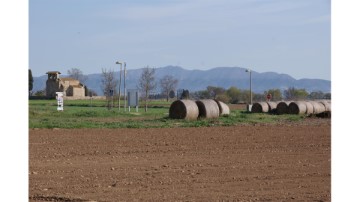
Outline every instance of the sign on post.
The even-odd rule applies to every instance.
[[[269,95],[268,93],[266,97],[268,102],[269,101],[270,101],[272,97],[273,96],[269,93]]]
[[[129,110],[130,113],[130,107],[136,107],[136,112],[138,112],[139,100],[139,93],[138,89],[128,89],[127,92],[127,99]]]
[[[63,92],[56,92],[57,106],[57,110],[59,111],[63,111]]]

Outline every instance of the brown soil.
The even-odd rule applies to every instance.
[[[246,108],[246,104],[228,104],[228,105],[231,111],[232,110],[245,110]]]
[[[322,119],[314,124],[309,124],[311,119],[299,124],[291,124],[245,125],[228,127],[157,129],[31,129],[29,133],[29,201],[257,201],[330,201],[331,181],[331,128],[330,119]]]

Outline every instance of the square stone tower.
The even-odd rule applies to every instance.
[[[46,82],[46,96],[49,97],[56,97],[56,92],[61,92],[64,90],[60,90],[60,84],[59,79],[60,81],[59,75],[62,74],[58,71],[50,71],[45,74],[48,74],[48,78]]]

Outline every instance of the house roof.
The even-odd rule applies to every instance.
[[[67,78],[60,78],[61,80],[66,81],[79,81],[77,79],[71,78],[65,77]]]
[[[70,85],[74,88],[83,88],[83,86],[81,85]]]
[[[62,74],[58,71],[49,71],[47,72],[45,73],[47,74]]]

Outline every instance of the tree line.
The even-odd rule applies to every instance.
[[[186,89],[187,94],[185,97],[192,99],[216,99],[228,103],[249,103],[251,94],[253,102],[263,101],[267,100],[267,95],[271,94],[271,101],[292,100],[304,100],[308,99],[312,100],[317,99],[331,99],[331,93],[324,93],[321,91],[308,92],[304,89],[298,89],[294,87],[291,87],[285,90],[275,89],[270,89],[261,93],[255,93],[245,89],[240,89],[234,86],[227,89],[215,86],[209,86],[204,90],[197,91],[189,93]],[[145,102],[145,110],[147,111],[149,97],[153,97],[153,93],[159,83],[162,92],[156,97],[165,98],[168,102],[171,95],[174,96],[179,80],[170,75],[166,75],[157,82],[155,78],[155,68],[147,66],[142,69],[142,73],[139,79],[137,87],[143,96],[142,97]],[[118,91],[116,90],[119,84],[119,81],[116,76],[114,70],[102,68],[101,83],[102,91],[105,96],[109,96],[111,90],[114,96],[118,96]],[[88,79],[79,68],[73,68],[67,71],[68,77],[76,79],[83,83]],[[30,96],[33,86],[33,78],[30,68],[29,70],[29,94]],[[96,92],[90,89],[85,86],[85,95],[87,96],[91,95],[96,96]],[[36,95],[42,96],[46,93],[43,91],[38,91],[33,94]]]
[[[250,103],[250,96],[252,96],[252,99],[254,102],[265,101],[267,100],[267,95],[270,94],[271,96],[271,101],[294,100],[305,100],[326,99],[331,99],[331,93],[324,93],[321,91],[317,91],[309,93],[304,89],[298,89],[294,87],[291,87],[285,90],[275,89],[270,89],[261,93],[257,93],[251,92],[251,94],[249,90],[244,89],[240,89],[236,87],[231,87],[227,89],[220,87],[213,86],[209,86],[204,90],[202,90],[191,93],[191,97],[195,99],[216,99],[222,101],[226,103],[234,103],[232,104],[241,103]]]

